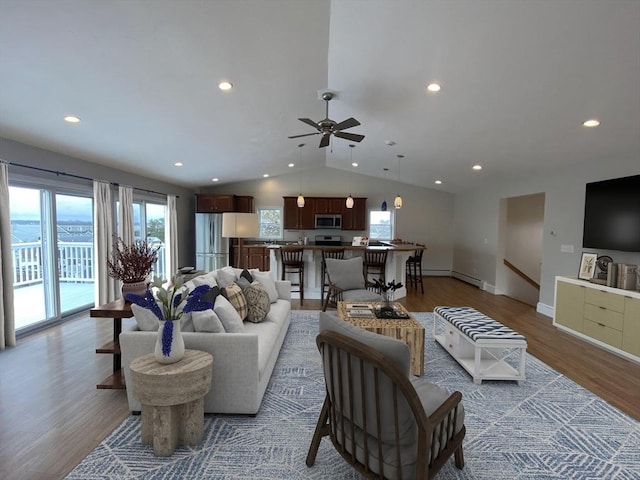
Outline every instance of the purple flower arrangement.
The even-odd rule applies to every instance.
[[[165,288],[162,278],[156,276],[151,284],[156,290],[155,294],[148,288],[144,296],[133,294],[126,294],[125,299],[154,313],[160,321],[168,321],[164,326],[162,334],[162,351],[164,356],[169,356],[171,351],[171,342],[173,335],[173,321],[178,321],[183,313],[206,310],[213,308],[212,302],[202,300],[202,296],[210,290],[209,285],[202,285],[195,288],[190,292],[188,288],[184,288],[183,278],[180,274],[172,278],[170,285]],[[185,302],[183,309],[178,308]]]

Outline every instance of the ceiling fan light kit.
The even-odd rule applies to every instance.
[[[361,142],[365,137],[363,135],[341,131],[360,125],[359,121],[352,117],[338,123],[329,118],[328,107],[330,100],[336,95],[332,92],[327,91],[322,94],[322,98],[326,103],[326,114],[325,119],[315,122],[307,117],[297,119],[313,127],[318,131],[313,133],[290,136],[287,138],[298,138],[308,136],[321,134],[322,137],[320,141],[319,148],[323,148],[330,145],[331,135],[340,138],[356,142]]]

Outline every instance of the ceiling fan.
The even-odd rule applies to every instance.
[[[312,135],[323,134],[318,148],[323,148],[329,145],[331,135],[355,142],[361,142],[365,137],[363,135],[345,132],[343,130],[360,125],[359,121],[352,117],[337,124],[334,120],[329,119],[328,112],[329,101],[334,97],[334,92],[325,92],[321,95],[326,104],[326,118],[316,123],[312,120],[308,118],[299,118],[299,120],[319,130],[313,133],[291,136],[287,138],[298,138]]]

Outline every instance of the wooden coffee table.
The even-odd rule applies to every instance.
[[[339,318],[363,329],[369,331],[401,340],[405,342],[409,347],[410,353],[410,370],[413,375],[420,376],[424,374],[424,350],[425,328],[400,304],[395,302],[395,308],[400,310],[409,315],[409,319],[382,319],[374,317],[362,318],[358,318],[348,317],[346,308],[346,304],[351,302],[339,301],[337,308],[337,314]],[[356,302],[359,304],[373,306],[379,302]]]

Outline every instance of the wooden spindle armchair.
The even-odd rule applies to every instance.
[[[313,466],[322,437],[329,436],[337,452],[360,473],[370,479],[391,479],[395,480],[432,479],[453,454],[456,465],[460,470],[464,465],[462,442],[465,435],[464,414],[460,391],[450,394],[443,389],[421,378],[409,377],[409,351],[405,342],[363,330],[339,319],[333,314],[320,312],[320,333],[316,340],[321,354],[325,378],[326,394],[306,461],[309,467]]]

